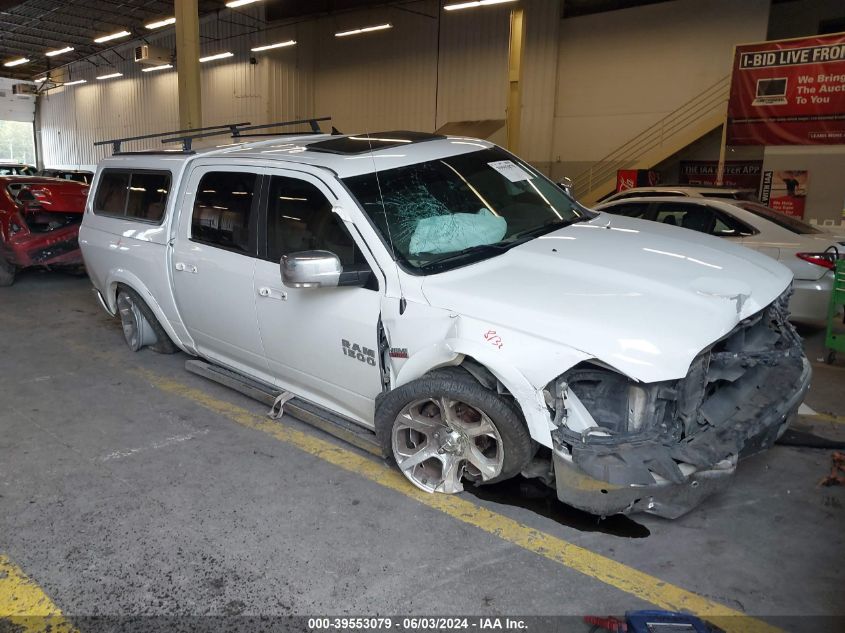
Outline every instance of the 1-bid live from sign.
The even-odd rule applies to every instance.
[[[845,143],[845,33],[743,45],[736,48],[728,112],[727,145],[796,145]]]

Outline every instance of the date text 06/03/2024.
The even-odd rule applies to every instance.
[[[475,618],[457,617],[407,617],[400,619],[385,617],[313,617],[308,620],[308,629],[314,631],[328,630],[337,631],[357,631],[392,630],[409,631],[430,630],[434,631],[455,630],[527,630],[527,624],[523,619],[506,617],[479,617]]]

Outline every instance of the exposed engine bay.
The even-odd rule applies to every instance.
[[[810,374],[798,334],[787,319],[788,291],[764,310],[742,321],[735,329],[695,358],[685,379],[647,384],[636,383],[614,370],[592,363],[581,363],[553,381],[546,394],[556,393],[551,404],[556,428],[552,433],[556,452],[568,457],[574,467],[590,478],[614,486],[631,487],[686,483],[694,473],[717,469],[732,473],[738,459],[769,448],[787,428],[790,416],[799,405],[808,386]],[[583,408],[596,424],[580,432],[572,431],[566,422],[574,407]]]

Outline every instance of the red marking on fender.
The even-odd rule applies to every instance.
[[[499,349],[503,348],[503,343],[502,339],[495,330],[488,330],[484,335],[485,340],[486,340]]]

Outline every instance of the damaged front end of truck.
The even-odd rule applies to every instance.
[[[551,382],[544,393],[554,419],[553,460],[557,495],[561,501],[599,515],[644,512],[670,518],[683,515],[729,482],[739,459],[767,449],[783,434],[804,398],[812,374],[797,332],[787,320],[788,291],[765,309],[742,321],[728,334],[697,355],[684,379],[641,384],[598,362],[580,363]]]

